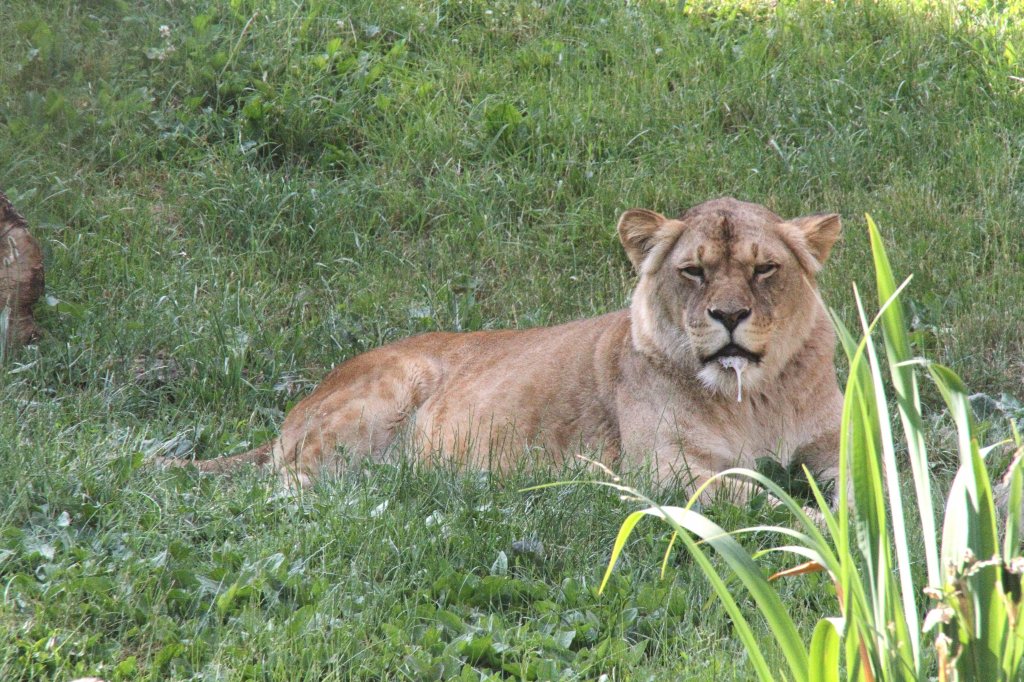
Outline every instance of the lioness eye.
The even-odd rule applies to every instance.
[[[778,265],[771,263],[763,263],[755,266],[754,270],[754,274],[759,277],[765,277],[772,274],[778,269]]]
[[[688,278],[700,281],[704,280],[704,269],[698,266],[689,266],[681,269],[681,273]]]

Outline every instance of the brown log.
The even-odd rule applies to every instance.
[[[26,221],[12,206],[4,193],[0,190],[0,316],[6,308],[9,312],[6,339],[0,339],[6,348],[20,346],[38,339],[41,334],[33,315],[33,306],[44,291],[44,274],[42,254],[38,241],[28,232]]]

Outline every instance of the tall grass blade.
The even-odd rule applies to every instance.
[[[947,405],[956,425],[962,462],[950,494],[946,520],[950,527],[943,529],[943,564],[957,572],[956,586],[959,591],[962,606],[960,639],[963,650],[956,662],[956,667],[966,679],[989,680],[1003,680],[1004,652],[1008,646],[1015,646],[1006,639],[1012,635],[1002,583],[1002,561],[998,555],[999,548],[996,513],[990,479],[973,433],[974,426],[966,388],[958,376],[943,365],[930,364],[929,371]],[[964,521],[957,519],[955,514],[961,514]]]
[[[990,481],[973,436],[973,419],[966,388],[958,376],[948,368],[934,363],[927,367],[948,407],[956,425],[961,459],[961,468],[958,478],[963,474],[969,514],[967,527],[966,546],[978,558],[990,558],[999,551],[996,518]],[[958,561],[956,556],[944,556],[948,560]],[[955,503],[951,496],[950,502]]]
[[[937,537],[926,448],[924,440],[924,430],[916,372],[907,362],[912,357],[902,303],[896,301],[886,307],[885,302],[893,298],[897,288],[885,247],[878,229],[870,215],[866,215],[876,276],[878,298],[883,307],[881,312],[883,335],[892,382],[907,446],[925,550],[925,560],[929,585],[937,586],[941,580],[938,559]]]
[[[860,352],[851,364],[849,393],[857,402],[851,420],[844,423],[844,432],[850,431],[853,441],[850,462],[856,506],[855,518],[858,546],[865,559],[867,575],[864,591],[869,598],[870,615],[853,619],[867,645],[867,652],[875,674],[883,680],[892,675],[892,658],[903,656],[903,650],[890,644],[890,627],[898,627],[902,632],[904,619],[893,606],[898,597],[898,590],[893,577],[893,564],[885,504],[885,487],[882,467],[884,442],[880,407],[885,408],[884,398],[877,395],[877,361],[871,339],[874,322],[869,323],[858,289],[853,289],[863,333]]]
[[[870,369],[864,358],[867,337],[858,344],[840,320],[836,319],[837,331],[850,363],[843,408],[840,450],[841,507],[836,552],[842,561],[838,576],[838,587],[841,591],[842,613],[848,620],[846,643],[846,660],[854,679],[861,675],[873,676],[883,668],[879,647],[874,644],[876,632],[883,631],[886,615],[883,607],[886,590],[884,564],[880,565],[888,543],[878,541],[885,536],[880,523],[885,514],[874,428],[874,401],[864,394],[872,390]],[[862,580],[859,566],[854,562],[850,534],[851,526],[854,531],[854,542],[865,560],[867,576]],[[856,499],[856,513],[851,513],[850,507]],[[848,484],[842,478],[848,475]]]
[[[845,622],[840,618],[826,618],[819,621],[815,628],[810,645],[809,656],[810,675],[808,679],[812,682],[840,682],[840,646]]]
[[[1007,517],[1003,553],[1006,558],[1014,556],[1017,552],[1021,542],[1020,532],[1021,514],[1021,505],[1024,500],[1024,475],[1021,470],[1021,459],[1024,454],[1024,450],[1019,447],[1008,470],[1004,477],[1009,488],[1006,516]]]
[[[879,555],[880,578],[885,578],[887,591],[902,603],[902,615],[888,599],[886,605],[890,613],[885,622],[894,636],[890,637],[894,645],[889,651],[899,654],[902,666],[916,674],[920,672],[920,640],[921,624],[918,616],[917,593],[914,587],[901,485],[888,404],[886,397],[882,368],[875,345],[870,336],[870,329],[865,328],[866,351],[868,356],[872,386],[871,392],[875,400],[875,426],[878,436],[889,506],[888,513],[896,559],[895,573],[899,582],[898,589],[893,576],[891,558],[887,546]],[[892,300],[880,313],[884,328],[894,312],[900,310],[899,300]],[[882,535],[877,540],[884,545],[888,545],[889,539],[884,510],[878,520]],[[883,256],[881,264],[876,254],[876,270],[887,266]],[[863,310],[858,296],[858,309]]]
[[[1024,620],[1021,608],[1024,598],[1019,567],[1015,570],[1014,561],[1020,554],[1020,531],[1022,512],[1021,506],[1024,501],[1024,472],[1020,463],[1024,457],[1024,447],[1015,423],[1011,421],[1013,441],[1017,448],[1010,466],[1004,477],[1004,482],[1009,488],[1003,562],[1003,583],[1009,620],[1008,644],[1004,651],[1002,663],[1003,672],[1006,679],[1014,680],[1021,679],[1022,675],[1021,665],[1024,660]]]
[[[732,618],[738,635],[750,653],[752,662],[761,680],[774,680],[778,678],[769,669],[748,622],[744,618],[730,591],[696,541],[689,534],[698,536],[721,556],[749,591],[780,647],[794,680],[808,680],[808,657],[801,638],[786,608],[753,559],[729,533],[697,512],[682,507],[652,507],[630,514],[620,530],[615,545],[620,550],[641,516],[650,515],[667,521],[710,582]],[[613,550],[612,560],[617,559],[618,553]]]
[[[626,542],[631,534],[636,525],[646,514],[642,511],[638,511],[630,514],[622,524],[614,542],[609,562],[598,590],[600,594],[603,593]]]

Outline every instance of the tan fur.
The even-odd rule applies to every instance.
[[[582,451],[625,468],[652,462],[663,482],[681,474],[699,481],[731,465],[752,465],[756,457],[772,456],[788,465],[797,458],[828,478],[836,474],[841,398],[833,367],[834,334],[814,279],[841,229],[838,215],[825,215],[785,221],[763,207],[725,198],[698,205],[674,220],[646,210],[626,211],[619,223],[620,238],[640,277],[629,309],[549,328],[465,333],[428,333],[378,348],[344,362],[288,414],[277,439],[245,455],[197,463],[201,469],[223,471],[243,462],[268,463],[291,482],[306,484],[324,471],[335,471],[354,459],[383,457],[400,432],[408,434],[419,457],[439,456],[475,467],[505,468],[537,446],[555,460]],[[762,359],[744,371],[741,401],[737,401],[736,374],[709,357],[731,341],[727,326],[712,314],[737,317],[750,310],[736,325],[731,339]],[[703,278],[693,279],[693,268],[702,268]]]
[[[33,342],[41,336],[33,314],[33,307],[44,291],[44,280],[43,257],[38,241],[29,233],[27,223],[9,202],[5,194],[0,190],[0,311],[8,310],[8,326],[0,347],[14,347]]]

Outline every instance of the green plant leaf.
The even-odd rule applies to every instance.
[[[1020,546],[1021,503],[1024,498],[1024,473],[1022,475],[1021,460],[1024,455],[1024,449],[1018,449],[1004,478],[1008,478],[1009,492],[1007,503],[1005,536],[1003,551],[1004,555],[1007,559],[1016,555]]]
[[[623,547],[637,524],[645,515],[645,511],[638,511],[632,513],[624,520],[614,541],[608,565],[605,572],[598,590],[599,594],[603,593],[607,585],[613,570],[621,554]]]
[[[942,365],[931,364],[928,369],[947,405],[956,425],[961,462],[950,493],[943,531],[942,559],[958,576],[961,603],[966,603],[966,617],[960,617],[961,643],[966,644],[956,660],[956,669],[967,679],[999,680],[1004,666],[1001,653],[1009,646],[1016,646],[1009,639],[1011,632],[1000,580],[1001,562],[998,558],[999,546],[996,514],[990,479],[973,433],[973,419],[965,386],[956,374]]]
[[[912,364],[907,364],[911,357],[910,346],[902,303],[896,299],[897,288],[885,247],[879,231],[870,214],[866,216],[875,270],[884,340],[891,378],[907,445],[923,539],[925,546],[925,558],[929,585],[937,586],[940,581],[935,515],[932,505],[931,480],[924,437],[924,429],[916,373]]]
[[[878,560],[885,562],[879,566],[878,578],[888,583],[886,588],[902,605],[902,614],[895,609],[892,602],[886,604],[890,613],[879,623],[884,623],[892,635],[887,637],[891,644],[886,647],[890,655],[897,654],[901,659],[901,666],[919,675],[921,666],[920,643],[921,622],[919,617],[918,592],[914,585],[909,543],[899,541],[908,535],[892,422],[885,390],[882,367],[875,345],[870,336],[870,328],[865,327],[866,353],[868,358],[874,401],[874,431],[877,433],[889,510],[879,510]],[[877,319],[881,318],[883,330],[895,319],[902,321],[901,305],[898,299],[899,290],[890,279],[878,285],[889,292],[883,301]],[[893,578],[887,526],[891,526],[896,560],[895,573],[899,586]],[[882,273],[889,274],[887,260],[876,253],[876,272],[883,279]]]
[[[653,507],[632,513],[624,522],[616,541],[616,547],[620,549],[642,515],[656,516],[669,523],[707,577],[732,618],[738,635],[746,647],[759,677],[764,680],[777,679],[769,670],[749,625],[743,617],[729,590],[696,542],[690,537],[689,532],[697,535],[723,558],[751,594],[780,647],[795,680],[807,680],[807,653],[797,630],[787,610],[752,558],[731,535],[699,513],[680,507]],[[618,556],[613,548],[613,559]]]
[[[966,388],[960,378],[951,370],[939,364],[929,364],[929,371],[948,407],[956,425],[961,463],[954,485],[962,479],[962,490],[966,497],[964,501],[967,526],[966,546],[977,557],[988,558],[999,552],[996,517],[990,481],[973,434],[974,426]],[[949,560],[957,561],[957,557],[949,556],[944,550],[943,565]],[[951,492],[949,500],[950,505],[960,506],[960,500],[955,500]]]
[[[843,618],[826,618],[819,621],[815,627],[809,650],[809,670],[810,674],[808,678],[809,682],[840,682],[840,646],[845,624]]]

